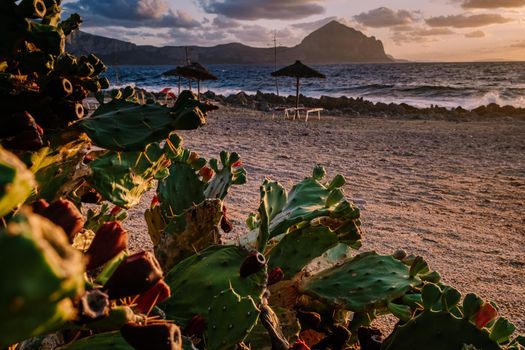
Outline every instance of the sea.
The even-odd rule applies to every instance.
[[[361,97],[372,102],[399,103],[406,103],[420,108],[435,105],[447,108],[461,107],[471,109],[492,103],[517,107],[525,107],[525,62],[485,62],[481,63],[417,63],[371,64],[315,65],[311,66],[326,75],[327,79],[301,79],[301,94],[311,97],[332,96]],[[218,81],[206,81],[201,83],[201,92],[209,90],[226,96],[243,91],[249,94],[254,94],[258,91],[283,95],[295,95],[295,79],[281,77],[277,79],[271,76],[271,72],[277,70],[275,65],[207,65],[208,70],[218,77]],[[170,87],[177,94],[179,81],[177,77],[164,76],[162,73],[175,67],[173,66],[111,66],[105,74],[114,87],[134,86],[157,92]],[[182,79],[182,87],[187,88],[187,82]],[[279,64],[278,69],[284,67]]]

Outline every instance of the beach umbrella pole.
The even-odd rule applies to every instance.
[[[300,79],[301,78],[297,77],[296,88],[296,106],[295,117],[297,118],[299,117],[299,113],[298,109],[299,105],[299,95],[300,83]]]

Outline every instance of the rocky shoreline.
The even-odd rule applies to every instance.
[[[337,97],[322,96],[318,99],[301,95],[300,100],[305,107],[322,107],[333,115],[365,116],[382,117],[400,117],[416,119],[428,118],[459,118],[500,117],[511,117],[525,119],[525,108],[518,108],[511,106],[501,106],[497,104],[491,104],[470,110],[459,107],[451,109],[437,106],[426,108],[419,108],[403,103],[399,104],[393,103],[388,104],[379,102],[375,103],[361,98]],[[209,91],[201,95],[208,99],[217,101],[222,104],[237,107],[242,107],[264,111],[269,111],[278,106],[293,106],[295,102],[295,96],[282,97],[272,93],[258,92],[254,95],[249,95],[243,92],[225,97]]]
[[[425,108],[418,108],[405,103],[398,104],[394,103],[371,102],[362,98],[321,96],[319,99],[301,95],[300,100],[302,106],[307,107],[324,108],[330,115],[337,116],[417,119],[472,120],[477,120],[487,118],[506,118],[525,119],[525,108],[519,108],[507,105],[503,106],[494,103],[468,110],[460,106],[450,109],[436,105]],[[217,94],[212,91],[201,92],[201,97],[221,105],[239,108],[244,108],[266,112],[270,112],[279,107],[291,107],[295,105],[295,96],[278,96],[273,93],[265,93],[258,91],[254,96],[241,92],[227,96]],[[136,88],[144,98],[161,102],[165,101],[167,95],[147,91],[142,89]]]

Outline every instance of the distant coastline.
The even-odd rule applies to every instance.
[[[101,58],[106,64],[119,65],[140,65],[183,64],[188,59],[204,64],[274,64],[276,55],[280,62],[292,62],[300,60],[310,64],[378,63],[388,63],[396,61],[385,52],[383,43],[374,37],[368,37],[361,32],[346,26],[336,21],[332,21],[311,33],[302,40],[300,44],[293,47],[260,48],[252,47],[239,43],[224,44],[211,47],[191,46],[169,46],[161,47],[136,45],[128,42],[99,36],[78,31],[72,34],[67,41],[67,50],[77,55],[82,55],[94,53]]]

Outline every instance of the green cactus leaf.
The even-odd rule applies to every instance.
[[[280,184],[266,180],[263,184],[261,190],[261,202],[265,204],[259,208],[267,210],[270,219],[269,236],[273,244],[284,236],[291,228],[308,226],[318,222],[322,225],[329,227],[333,230],[337,230],[340,235],[346,235],[345,243],[355,248],[360,247],[360,232],[359,209],[354,205],[346,200],[340,189],[329,189],[327,184],[323,184],[311,176],[296,184],[288,194]],[[242,244],[253,247],[259,233],[258,229],[260,222],[252,215],[251,223],[253,230],[240,240]],[[260,212],[258,218],[262,217]]]
[[[308,227],[302,228],[293,231],[284,236],[268,254],[268,258],[269,268],[272,269],[279,266],[283,271],[286,279],[292,278],[310,262],[338,244],[342,238],[335,232],[324,226],[312,226]]]
[[[179,162],[173,162],[170,167],[169,176],[163,180],[159,182],[157,192],[165,217],[171,217],[182,214],[185,210],[204,201],[205,197],[204,193],[205,183],[201,181],[195,171],[190,164]]]
[[[335,306],[340,306],[348,310],[356,312],[363,312],[382,307],[386,307],[388,302],[401,297],[414,287],[420,285],[422,281],[416,276],[410,278],[407,266],[390,256],[381,256],[372,251],[358,255],[339,266],[333,267],[311,277],[304,279],[301,284],[300,290],[312,296]]]
[[[81,172],[76,173],[89,145],[85,139],[80,138],[79,140],[73,141],[58,147],[45,147],[32,154],[30,160],[26,163],[30,163],[30,169],[35,175],[38,185],[36,193],[34,197],[44,199],[50,202],[68,194],[72,191],[76,189],[75,184],[77,181],[79,185],[85,180],[82,177],[76,178],[77,174],[82,175],[88,175]]]
[[[402,321],[406,322],[410,320],[412,316],[413,313],[412,308],[406,305],[394,304],[396,303],[389,302],[387,305],[388,310],[396,317]]]
[[[317,165],[313,170],[312,178],[318,181],[321,181],[326,176],[326,172],[324,168],[324,167]]]
[[[214,296],[231,287],[243,298],[249,296],[257,303],[259,303],[266,286],[267,273],[265,268],[244,278],[240,274],[240,268],[249,253],[238,246],[212,246],[184,260],[178,264],[166,275],[165,280],[171,290],[171,297],[160,306],[166,313],[167,319],[172,319],[184,328],[194,315],[204,316],[208,314],[208,309],[213,301]]]
[[[0,217],[2,217],[21,204],[30,196],[36,184],[33,174],[29,171],[23,163],[18,157],[0,146]]]
[[[444,288],[442,296],[442,302],[443,308],[447,309],[451,309],[453,308],[460,302],[461,298],[461,294],[455,289],[448,286]]]
[[[83,131],[87,133],[96,146],[116,151],[136,151],[143,150],[148,144],[166,139],[173,130],[190,130],[195,129],[205,124],[205,108],[191,92],[182,92],[179,97],[174,107],[170,108],[155,104],[141,105],[121,99],[112,101],[100,106],[94,113],[91,118],[82,119],[78,124]]]
[[[447,312],[440,311],[436,312],[426,310],[405,324],[397,327],[390,336],[383,344],[381,350],[388,350],[425,349],[430,350],[453,349],[462,349],[464,345],[471,345],[478,349],[489,350],[500,350],[501,348],[498,343],[490,339],[489,335],[486,331],[477,329],[473,324],[466,320],[457,318]]]
[[[214,296],[208,311],[207,320],[207,329],[206,333],[207,349],[212,350],[226,350],[234,348],[235,345],[243,341],[249,334],[257,322],[259,311],[254,301],[250,296],[242,297],[236,293],[234,289],[230,288]]]
[[[516,326],[503,317],[501,317],[496,320],[490,331],[490,339],[498,343],[507,342],[516,329]]]
[[[132,346],[127,343],[121,335],[119,331],[112,332],[96,334],[92,336],[81,339],[73,343],[61,348],[61,350],[86,350],[90,349],[105,350],[135,350]]]
[[[475,315],[479,310],[483,304],[483,300],[475,294],[471,293],[470,293],[465,296],[465,297],[463,301],[463,308],[464,318],[469,319],[470,319],[475,316]]]
[[[230,188],[233,184],[238,185],[246,184],[246,170],[241,166],[233,168],[233,164],[241,159],[237,153],[229,153],[222,151],[220,155],[222,166],[220,169],[218,166],[218,162],[213,159],[209,162],[212,168],[215,172],[215,176],[209,181],[204,192],[205,198],[217,198],[221,200],[225,198]]]
[[[57,329],[63,324],[74,317],[75,313],[72,302],[69,298],[79,295],[83,292],[84,280],[83,281],[84,266],[82,254],[70,246],[67,238],[64,232],[46,219],[23,208],[20,212],[9,221],[6,228],[0,232],[0,275],[4,281],[8,281],[0,290],[0,346],[6,346],[21,340],[47,333]]]
[[[125,208],[129,208],[139,203],[141,196],[152,187],[155,179],[165,170],[167,159],[164,152],[161,148],[158,143],[152,143],[146,147],[144,151],[140,152],[120,152],[109,151],[90,163],[89,166],[93,172],[89,180],[90,184],[106,199],[114,204]]]
[[[426,310],[432,310],[435,305],[440,301],[442,295],[442,291],[437,285],[430,283],[426,284],[425,284],[422,290],[422,297],[423,305]]]

